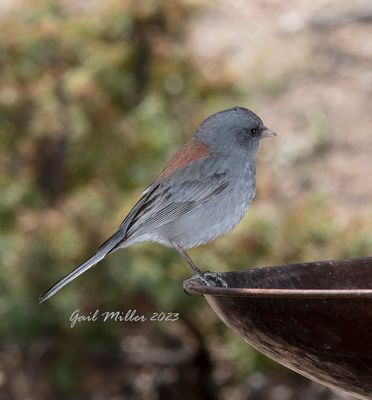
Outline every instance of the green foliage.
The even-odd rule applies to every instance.
[[[3,290],[2,294],[4,306],[12,313],[25,302],[35,302],[40,291],[92,252],[119,223],[143,189],[160,169],[160,164],[172,150],[182,142],[199,119],[201,104],[219,93],[220,87],[205,89],[209,84],[195,72],[182,47],[183,22],[193,10],[180,2],[143,4],[131,3],[126,10],[121,10],[118,2],[110,1],[97,8],[93,14],[75,14],[53,3],[43,3],[11,15],[3,21],[0,49],[0,119],[2,166],[0,180],[5,189],[0,200]],[[80,293],[84,293],[84,302],[93,305],[97,299],[134,299],[137,292],[144,291],[157,303],[156,294],[161,288],[165,295],[158,301],[169,308],[176,307],[177,291],[166,292],[166,282],[172,279],[166,266],[179,261],[175,255],[157,250],[150,254],[142,248],[102,263],[87,279],[79,281]],[[64,296],[72,296],[73,288],[68,288],[54,303],[46,306],[46,313],[59,304],[71,305],[72,301],[64,300]],[[38,320],[37,310],[30,313]],[[183,277],[177,273],[177,281]]]

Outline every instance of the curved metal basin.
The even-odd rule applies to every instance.
[[[183,283],[186,292],[204,295],[211,307],[226,324],[255,348],[267,356],[309,378],[331,387],[342,390],[360,399],[372,399],[372,257],[356,259],[315,262],[282,266],[256,268],[234,272],[218,273],[208,273],[202,276],[194,276]]]

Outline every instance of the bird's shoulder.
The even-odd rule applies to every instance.
[[[166,165],[157,178],[155,182],[161,182],[167,178],[175,172],[183,169],[187,167],[196,161],[206,158],[212,155],[213,152],[209,146],[205,143],[197,138],[193,137],[174,154],[169,160]]]

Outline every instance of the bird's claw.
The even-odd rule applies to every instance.
[[[224,279],[222,278],[222,274],[219,272],[212,272],[206,271],[208,272],[203,272],[193,277],[195,280],[200,282],[209,287],[213,286],[218,287],[228,287],[228,285]]]

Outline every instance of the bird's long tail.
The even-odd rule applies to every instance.
[[[45,301],[51,297],[67,284],[89,269],[95,265],[104,258],[109,253],[117,249],[120,242],[123,241],[125,234],[121,228],[115,234],[110,237],[107,241],[100,246],[95,255],[90,258],[78,266],[72,271],[67,275],[61,279],[43,294],[39,298],[39,302],[41,303]]]

